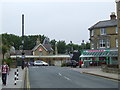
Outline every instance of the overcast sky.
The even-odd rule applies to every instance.
[[[89,33],[88,28],[90,27],[99,21],[106,20],[110,19],[110,16],[111,12],[116,12],[116,5],[115,0],[104,0],[98,0],[98,2],[95,2],[95,0],[91,0],[91,2],[87,0],[48,0],[28,0],[5,0],[0,3],[0,21],[1,19],[0,26],[0,33],[4,33],[15,34],[21,36],[21,17],[23,13],[25,16],[25,35],[41,34],[47,36],[52,40],[53,39],[60,40],[64,40],[68,43],[71,41],[73,41],[73,43],[80,44],[82,40],[89,41]]]

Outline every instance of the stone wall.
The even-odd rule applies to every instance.
[[[101,68],[103,72],[109,73],[120,74],[120,69],[116,68],[110,68],[105,65],[104,64]]]

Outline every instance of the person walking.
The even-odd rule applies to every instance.
[[[5,87],[6,85],[7,75],[9,75],[9,67],[6,62],[7,61],[4,61],[2,67],[1,65],[2,77],[2,82]]]

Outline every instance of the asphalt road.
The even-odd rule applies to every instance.
[[[86,74],[83,74],[76,71],[71,70],[68,68],[63,67],[47,66],[35,66],[33,67],[29,67],[29,74],[30,88],[118,88],[118,82],[116,81],[111,80],[100,77],[90,75]]]

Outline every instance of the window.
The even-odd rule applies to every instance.
[[[116,33],[118,33],[118,27],[116,27]]]
[[[106,31],[105,28],[101,28],[100,32],[102,36],[103,35],[106,35]]]
[[[91,49],[94,49],[94,43],[91,44]]]
[[[94,36],[94,30],[91,31],[91,36]]]
[[[105,48],[105,39],[101,39],[99,42],[100,44],[100,48]]]
[[[116,39],[116,47],[118,47],[118,39]]]
[[[110,48],[110,40],[108,38],[106,41],[107,48]]]

